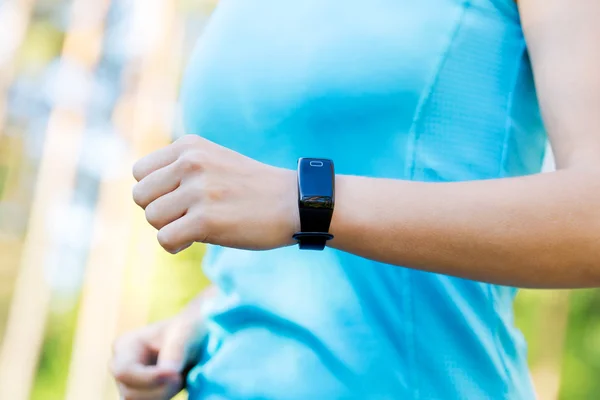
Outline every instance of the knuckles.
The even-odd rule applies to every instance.
[[[192,134],[188,134],[181,137],[174,142],[177,144],[179,144],[187,148],[190,146],[199,146],[205,140],[200,137],[200,136]]]
[[[179,157],[177,161],[179,170],[183,173],[186,174],[201,172],[203,170],[204,162],[204,156],[201,152],[195,151],[186,152]]]
[[[196,135],[188,134],[190,135],[185,135],[175,141],[171,146],[175,146],[178,147],[178,152],[182,155],[190,151],[205,149],[207,141],[204,139]],[[132,174],[137,181],[142,180],[150,171],[148,171],[148,162],[152,155],[152,154],[137,161],[132,167]]]
[[[212,153],[217,149],[212,147],[208,141],[196,135],[184,135],[173,144],[178,147],[179,154],[174,163],[174,172],[181,183],[177,190],[185,190],[189,194],[185,197],[187,201],[200,206],[193,215],[187,214],[190,224],[194,224],[194,241],[207,242],[213,225],[218,228],[218,221],[211,223],[211,205],[222,202],[229,194],[230,190],[219,180],[213,181],[219,174],[221,160]],[[138,184],[132,188],[133,199],[137,205],[145,209],[145,217],[149,224],[158,229],[157,238],[159,243],[167,252],[175,254],[188,245],[191,238],[182,238],[180,233],[167,228],[163,222],[162,208],[154,205],[154,201],[149,201],[146,189]],[[142,173],[139,161],[133,168],[136,177]]]
[[[204,195],[206,199],[207,200],[213,202],[219,202],[223,200],[224,200],[227,195],[227,190],[226,190],[222,187],[221,187],[214,185],[207,185],[207,186],[204,191]]]

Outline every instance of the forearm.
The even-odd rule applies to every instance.
[[[386,263],[492,283],[523,287],[583,287],[600,286],[600,181],[598,173],[564,170],[556,172],[519,178],[453,183],[428,183],[343,176],[338,176],[336,183],[336,203],[331,229],[336,238],[330,243],[332,247]]]

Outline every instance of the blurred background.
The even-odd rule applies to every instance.
[[[113,339],[120,333],[173,314],[208,283],[199,270],[204,247],[197,245],[177,256],[168,255],[158,247],[154,232],[130,198],[133,181],[129,170],[136,159],[182,135],[177,96],[184,65],[217,0],[0,0],[0,400],[116,400],[118,396],[107,369]],[[600,291],[524,291],[519,293],[516,306],[517,323],[529,341],[531,371],[541,399],[600,400]],[[553,168],[550,158],[545,169]]]

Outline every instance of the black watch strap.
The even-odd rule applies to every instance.
[[[333,235],[329,234],[329,229],[333,213],[334,199],[334,172],[332,160],[310,158],[301,158],[298,163],[299,214],[300,218],[301,231],[292,236],[298,241],[300,250],[324,250],[327,241],[333,239]]]
[[[300,250],[324,250],[327,241],[333,239],[333,235],[327,233],[309,232],[300,232],[293,235],[294,239],[298,241]]]

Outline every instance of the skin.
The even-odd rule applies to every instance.
[[[163,400],[170,399],[182,390],[184,383],[182,372],[192,361],[197,359],[206,331],[204,324],[204,307],[214,295],[216,289],[211,287],[192,300],[181,312],[172,318],[142,328],[125,334],[116,340],[113,347],[113,358],[110,365],[111,372],[115,378],[122,400]]]
[[[600,23],[600,1],[570,3],[560,0],[520,0],[519,7],[546,127],[556,157],[557,171],[525,177],[459,183],[424,183],[337,175],[336,180],[336,204],[331,227],[335,239],[328,244],[332,247],[386,263],[497,284],[521,287],[550,288],[600,287],[600,112]],[[276,248],[293,244],[290,236],[299,229],[295,172],[268,166],[196,136],[188,136],[142,159],[134,167],[134,175],[138,183],[134,188],[134,201],[145,209],[148,222],[158,229],[158,241],[169,252],[176,253],[196,242],[256,250]],[[177,341],[191,343],[200,336],[174,320],[129,334],[127,345],[115,346],[116,377],[123,392],[134,388],[138,391],[125,399],[169,399],[173,388],[156,395],[157,380],[166,373],[175,389],[181,384],[174,375],[189,356],[180,346],[172,346],[166,337],[178,337]],[[201,313],[190,312],[212,295],[213,291],[196,299],[179,317],[202,324]],[[162,368],[163,354],[181,361],[173,368]],[[252,235],[259,228],[263,235]]]

